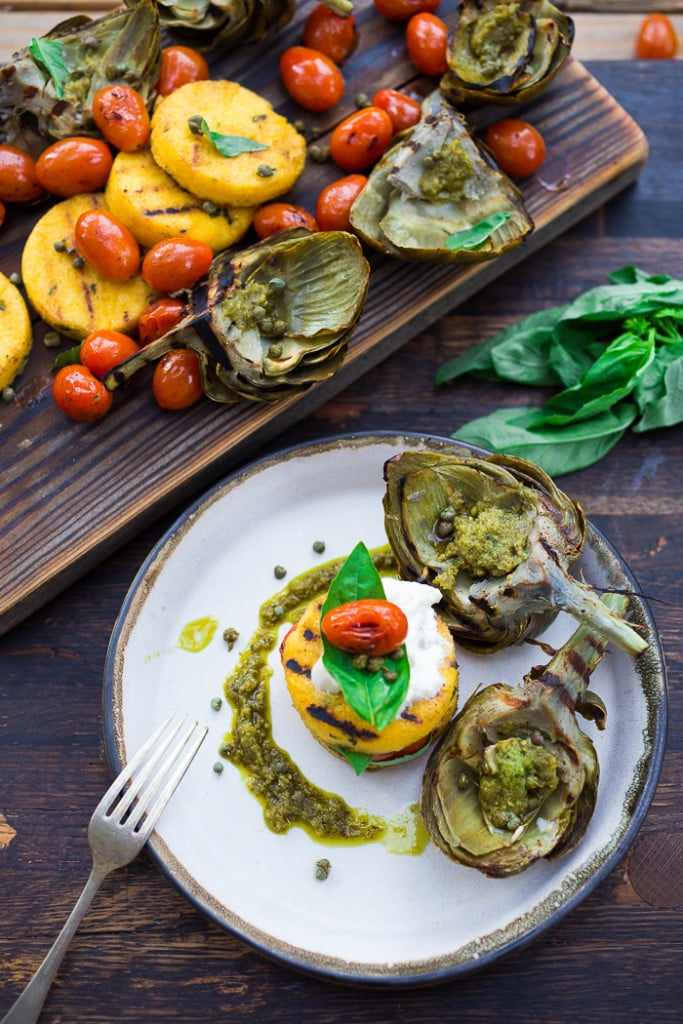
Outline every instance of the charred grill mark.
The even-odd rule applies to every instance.
[[[311,677],[311,668],[304,666],[294,658],[290,658],[285,662],[285,667],[294,674],[303,676],[309,680]]]
[[[539,538],[539,542],[550,558],[558,565],[560,565],[559,551],[549,543],[545,537],[541,534]]]
[[[313,704],[306,708],[307,713],[314,719],[337,729],[350,739],[357,740],[371,740],[376,739],[378,735],[375,731],[368,729],[360,729],[348,720],[340,719],[326,709],[318,705]]]
[[[494,608],[483,598],[476,597],[470,594],[468,599],[475,607],[482,611],[487,615],[494,615]]]
[[[414,723],[419,724],[421,723],[421,719],[414,714],[409,713],[406,708],[399,716],[402,720]]]
[[[303,636],[306,641],[314,641],[320,639],[320,634],[316,631],[310,628],[306,628],[303,632]]]

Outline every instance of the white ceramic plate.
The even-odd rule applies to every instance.
[[[555,863],[541,862],[517,877],[496,881],[452,862],[431,845],[420,855],[398,855],[379,843],[332,847],[315,842],[298,827],[278,836],[265,827],[261,808],[236,768],[227,762],[221,775],[212,771],[223,736],[230,731],[232,712],[226,701],[219,712],[210,708],[256,626],[259,606],[284,585],[274,578],[274,565],[285,565],[289,579],[329,559],[346,556],[360,539],[371,548],[385,543],[382,506],[384,461],[402,449],[452,447],[452,442],[422,436],[385,434],[339,438],[292,450],[254,464],[214,488],[176,523],[147,559],[128,594],[112,636],[105,672],[105,724],[109,757],[116,772],[171,708],[182,709],[209,726],[209,736],[158,825],[150,846],[161,867],[198,909],[254,947],[290,966],[337,980],[392,985],[432,983],[464,974],[533,939],[580,902],[623,855],[633,839],[652,798],[663,753],[666,711],[665,669],[653,621],[643,600],[634,600],[634,619],[651,630],[651,648],[636,661],[612,648],[599,665],[591,684],[608,706],[608,726],[602,734],[585,724],[598,749],[601,777],[597,810],[580,847]],[[274,737],[313,783],[379,815],[390,816],[418,800],[424,759],[357,778],[347,765],[326,754],[314,741],[289,703],[279,662],[274,657],[271,699]],[[478,683],[516,681],[544,657],[537,646],[526,644],[485,658],[460,651],[460,705]],[[608,543],[591,527],[587,548],[577,569],[594,585],[639,590],[634,579]],[[189,653],[177,644],[185,624],[207,616],[220,622],[212,642],[200,653]],[[576,626],[563,612],[544,636],[558,646]],[[225,627],[236,627],[241,637],[231,653],[221,637]],[[315,864],[320,857],[331,861],[327,880],[315,879]],[[326,552],[315,555],[312,544],[324,539]]]

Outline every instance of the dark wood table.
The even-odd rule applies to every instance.
[[[683,427],[651,433],[627,435],[599,464],[559,480],[625,558],[651,602],[668,663],[670,698],[668,747],[652,807],[628,855],[581,905],[533,945],[515,951],[485,971],[433,988],[378,991],[341,987],[288,971],[199,916],[145,855],[107,880],[69,950],[41,1018],[47,1022],[236,1021],[360,1022],[415,1021],[604,1022],[681,1021],[683,1013],[683,701],[681,552],[683,548]],[[0,639],[0,1011],[4,1012],[30,978],[72,908],[89,871],[87,820],[110,778],[102,743],[101,679],[109,635],[124,596],[140,564],[175,516],[156,523]],[[477,414],[538,397],[520,389],[470,380],[442,390],[433,386],[435,367],[501,326],[541,307],[565,302],[627,263],[683,278],[683,146],[678,99],[683,92],[682,63],[592,63],[589,68],[646,131],[652,152],[638,184],[472,298],[278,439],[282,446],[352,431],[411,430],[446,435]]]

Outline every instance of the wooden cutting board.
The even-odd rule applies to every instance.
[[[207,400],[182,413],[163,412],[154,404],[148,378],[136,380],[116,397],[114,410],[98,424],[84,425],[67,420],[51,401],[51,365],[55,353],[42,345],[44,326],[36,320],[34,352],[17,386],[16,401],[0,406],[2,485],[0,492],[0,634],[9,629],[164,512],[177,508],[276,438],[287,446],[287,428],[403,345],[411,337],[580,220],[635,180],[647,157],[647,142],[640,128],[578,61],[572,58],[544,95],[523,110],[547,140],[548,160],[541,176],[521,184],[526,204],[535,222],[535,231],[522,245],[493,261],[463,269],[405,262],[371,255],[371,283],[365,310],[343,366],[332,379],[276,404],[215,405]],[[355,3],[362,43],[344,69],[347,84],[344,102],[329,115],[303,115],[307,127],[317,126],[323,140],[336,122],[354,109],[355,96],[389,86],[427,92],[435,84],[416,77],[404,53],[403,28],[378,17],[370,0]],[[213,75],[232,78],[267,96],[276,107],[294,120],[302,114],[287,98],[277,76],[277,58],[284,48],[302,41],[300,14],[277,36],[212,62]],[[0,269],[7,275],[19,269],[22,243],[40,211],[20,216],[12,210],[0,239]],[[341,174],[332,164],[309,164],[292,197],[312,210],[320,187]],[[509,115],[508,111],[481,111],[473,121],[479,124]],[[439,13],[448,21],[449,3],[445,0]],[[226,523],[226,536],[240,525]]]

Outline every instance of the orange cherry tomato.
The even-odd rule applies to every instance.
[[[350,222],[350,212],[354,201],[367,183],[367,177],[360,174],[350,174],[329,184],[320,192],[316,204],[315,216],[320,230],[328,231],[335,230],[348,231],[352,230]]]
[[[376,93],[372,100],[373,105],[385,110],[391,119],[395,132],[400,132],[415,125],[420,119],[422,111],[421,104],[416,100],[397,90],[387,88]]]
[[[94,209],[83,212],[77,220],[75,227],[75,239],[79,253],[94,269],[110,280],[121,282],[127,280],[138,272],[140,264],[140,256],[138,244],[131,232],[121,221],[109,212],[99,209]]]
[[[321,629],[325,637],[333,646],[353,654],[383,655],[391,653],[400,647],[408,633],[408,620],[403,611],[393,602],[375,599],[362,599],[337,606],[329,611],[322,620]]]
[[[440,0],[374,0],[374,5],[378,12],[389,20],[398,22],[407,21],[415,14],[427,12],[434,13],[440,5]]]
[[[161,53],[162,60],[160,74],[156,86],[157,93],[162,96],[168,95],[187,83],[207,80],[210,75],[208,64],[203,56],[196,50],[190,47],[181,45],[175,45],[162,48]]]
[[[253,224],[255,232],[260,239],[265,238],[290,228],[303,227],[312,230],[316,230],[318,226],[313,216],[302,207],[290,203],[280,202],[266,204],[258,209],[254,215]]]
[[[303,41],[305,46],[323,53],[338,65],[342,63],[353,53],[358,43],[358,33],[354,14],[345,17],[337,13],[323,3],[319,3],[311,11],[304,22]]]
[[[150,129],[150,118],[144,101],[140,93],[131,87],[124,85],[112,85],[103,88],[94,96],[92,107],[93,119],[100,132],[111,145],[124,152],[134,152],[144,147],[149,139]]]
[[[284,51],[280,59],[280,73],[285,89],[298,104],[308,110],[319,112],[329,110],[341,100],[344,92],[344,80],[341,72],[335,63],[325,54],[308,47],[294,46]]]
[[[114,159],[109,146],[102,140],[84,137],[72,137],[60,140],[47,147],[38,158],[36,165],[36,176],[41,186],[48,192],[61,197],[69,197],[77,194],[99,191],[105,186]]]
[[[485,132],[484,141],[493,154],[501,170],[509,176],[519,178],[527,177],[539,169],[545,158],[546,149],[544,140],[536,128],[527,122],[513,118],[507,118],[490,125]]]
[[[138,322],[138,337],[141,345],[143,346],[161,337],[180,322],[186,311],[186,306],[180,299],[171,297],[164,297],[151,304],[142,314]]]
[[[94,375],[87,367],[77,364],[72,364],[62,367],[54,377],[52,389],[53,399],[60,409],[73,419],[80,422],[93,422],[104,416],[110,410],[113,400],[112,394]]]
[[[176,237],[163,240],[155,244],[146,254],[143,260],[141,273],[144,281],[159,292],[173,292],[192,287],[208,270],[213,258],[213,252],[210,246],[204,242],[182,237]]]
[[[0,145],[0,201],[21,203],[30,202],[38,198],[43,194],[43,190],[36,176],[36,162],[30,154],[19,148],[9,145]]]
[[[161,408],[172,410],[180,410],[195,404],[203,395],[198,357],[190,349],[175,349],[164,355],[155,367],[152,383],[154,397]]]
[[[447,70],[447,50],[448,30],[446,25],[441,19],[427,12],[414,15],[409,21],[406,28],[406,45],[409,58],[418,70],[426,75],[434,77],[442,75]]]
[[[640,59],[673,59],[678,51],[678,38],[674,27],[670,19],[666,15],[654,13],[647,16],[641,24],[636,41],[636,56]]]
[[[102,378],[112,369],[121,362],[138,352],[140,347],[134,339],[120,332],[106,329],[100,329],[87,336],[81,344],[80,351],[80,362],[86,367],[98,378]]]
[[[370,105],[351,114],[336,126],[330,138],[330,154],[335,163],[344,170],[357,171],[367,168],[379,158],[393,137],[394,131],[391,119],[385,110]]]

